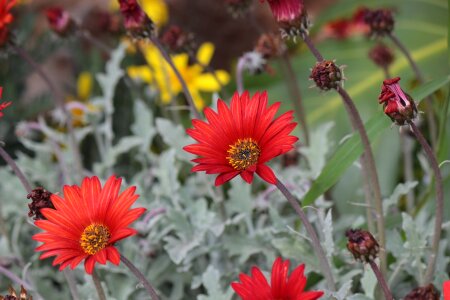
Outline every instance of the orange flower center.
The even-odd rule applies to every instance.
[[[93,255],[106,247],[111,236],[109,229],[105,225],[93,223],[85,228],[82,234],[79,242],[82,248],[86,254]]]
[[[244,139],[238,139],[234,144],[230,146],[227,152],[230,155],[226,157],[228,161],[233,168],[237,170],[244,170],[250,166],[256,164],[260,155],[260,149],[257,143],[251,138],[246,138]]]

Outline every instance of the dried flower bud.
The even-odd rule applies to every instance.
[[[165,31],[161,38],[161,42],[168,47],[171,51],[175,53],[179,53],[186,52],[191,54],[195,53],[197,46],[196,42],[195,42],[193,33],[188,33],[184,31],[178,26],[172,25]]]
[[[440,298],[440,293],[433,284],[429,284],[428,286],[423,287],[419,287],[414,289],[404,297],[404,300],[439,300]]]
[[[11,285],[8,289],[8,294],[4,296],[1,296],[0,294],[0,300],[32,300],[32,296],[28,297],[27,291],[26,291],[22,285],[21,284],[21,288],[19,296],[17,296],[17,294],[13,287]]]
[[[364,19],[365,23],[370,27],[370,36],[381,36],[389,34],[393,31],[395,22],[391,10],[387,9],[381,9],[375,10],[365,9]]]
[[[333,61],[327,60],[317,62],[311,72],[310,78],[314,81],[317,87],[323,90],[327,90],[331,89],[336,88],[341,85],[343,78],[343,73],[342,68],[337,66]]]
[[[74,21],[71,17],[69,13],[60,7],[54,6],[56,7],[51,7],[46,9],[45,11],[50,28],[57,34],[62,37],[67,36],[71,34],[75,31],[76,26]]]
[[[27,199],[32,199],[32,202],[28,204],[28,206],[30,210],[28,214],[29,218],[30,217],[34,216],[34,220],[39,220],[46,219],[44,215],[41,213],[41,209],[45,208],[49,208],[54,209],[53,203],[51,201],[51,193],[41,187],[39,187],[34,189],[31,193],[27,195]]]
[[[369,58],[377,65],[383,68],[386,68],[393,62],[394,58],[394,54],[392,50],[390,48],[385,45],[381,43],[379,43],[370,50],[369,54]]]
[[[124,25],[127,30],[129,35],[136,39],[144,39],[150,37],[154,32],[154,24],[150,18],[146,14],[139,5],[136,0],[119,0],[120,10],[124,18]]]
[[[382,90],[379,99],[379,103],[384,105],[383,106],[385,114],[389,116],[393,122],[400,126],[414,119],[417,115],[417,108],[415,103],[411,97],[407,94],[403,92],[398,82],[400,81],[400,77],[389,79],[383,80]]]
[[[269,33],[267,34],[262,34],[258,40],[258,41],[254,49],[254,51],[261,53],[264,59],[268,60],[272,58],[278,57],[283,54],[283,53],[286,49],[285,45],[279,36],[274,34]]]
[[[375,259],[378,255],[379,249],[379,244],[375,239],[370,232],[359,229],[348,229],[345,234],[348,239],[347,245],[347,249],[352,253],[355,259],[364,262],[368,262]]]
[[[238,18],[242,17],[247,14],[249,10],[252,3],[252,1],[250,0],[225,0],[225,4],[229,13],[234,17],[232,18]]]

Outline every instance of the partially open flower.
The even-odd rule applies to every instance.
[[[227,9],[231,15],[235,18],[243,17],[249,10],[252,3],[252,1],[250,0],[224,0],[226,5]]]
[[[393,16],[392,11],[388,9],[379,9],[375,10],[365,9],[364,19],[365,23],[370,27],[370,36],[383,36],[389,34],[393,31],[395,22]]]
[[[377,65],[382,68],[387,68],[393,62],[394,58],[394,54],[392,50],[384,44],[383,43],[379,43],[370,50],[369,54],[369,58]]]
[[[282,36],[287,37],[291,37],[300,36],[308,31],[309,24],[306,12],[304,6],[303,0],[266,0],[269,4],[274,17],[278,24],[282,32]],[[264,0],[259,1],[264,2]]]
[[[429,284],[429,285],[423,287],[419,287],[414,289],[403,298],[405,300],[439,300],[440,298],[440,294],[439,292],[433,284]],[[447,300],[447,297],[443,299]]]
[[[197,46],[195,42],[193,33],[189,33],[184,31],[180,26],[172,25],[165,31],[161,38],[161,42],[169,48],[171,52],[175,53],[179,53],[186,52],[192,55],[196,54],[194,53]]]
[[[29,296],[28,298],[28,294],[24,287],[21,284],[21,289],[19,295],[17,295],[17,293],[13,287],[11,286],[9,286],[8,290],[8,294],[4,296],[0,295],[0,300],[32,300],[32,296]]]
[[[154,30],[154,25],[152,21],[142,9],[139,5],[136,0],[119,0],[120,10],[124,18],[124,25],[130,36],[136,39],[144,39],[149,37],[153,34]]]
[[[11,105],[12,102],[8,101],[10,102],[6,102],[0,103],[0,119],[3,115],[2,110],[6,108],[10,105]],[[3,88],[1,87],[0,87],[0,100],[2,97]]]
[[[11,37],[10,28],[9,30],[8,26],[14,19],[13,15],[10,12],[10,11],[16,3],[16,0],[0,0],[0,47],[4,46],[10,39]]]
[[[351,252],[355,259],[364,262],[368,262],[374,260],[378,256],[379,250],[379,245],[371,233],[367,231],[359,229],[348,229],[345,234],[348,239],[347,245],[347,249]]]
[[[304,274],[305,265],[303,264],[296,267],[292,273],[288,276],[290,261],[288,260],[283,261],[281,257],[278,257],[273,264],[272,268],[270,285],[261,271],[258,267],[253,267],[251,270],[251,276],[241,273],[239,277],[241,282],[233,282],[231,285],[235,292],[239,295],[242,300],[314,300],[319,299],[323,295],[323,291],[305,291],[307,280],[306,276]]]
[[[417,108],[415,103],[411,97],[407,94],[403,92],[398,82],[400,81],[400,77],[394,77],[396,78],[388,79],[384,80],[383,83],[381,93],[379,97],[379,103],[383,105],[385,114],[389,116],[393,122],[400,126],[414,119],[417,115]]]
[[[76,26],[74,21],[68,12],[60,7],[51,7],[46,9],[46,13],[47,19],[51,29],[60,36],[67,36],[71,34],[75,31]]]
[[[314,81],[317,87],[325,91],[331,89],[336,88],[341,85],[342,80],[343,82],[342,68],[337,66],[334,61],[328,60],[322,60],[324,61],[317,62],[311,72],[310,78]]]
[[[50,198],[52,193],[48,192],[48,191],[41,187],[40,187],[33,189],[32,192],[27,195],[27,199],[32,199],[32,202],[28,204],[29,210],[30,210],[28,214],[29,218],[34,216],[34,220],[44,220],[46,219],[42,213],[41,214],[41,209],[45,208],[49,208],[54,209],[53,203],[52,203]]]

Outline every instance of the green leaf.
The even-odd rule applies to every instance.
[[[328,161],[320,174],[314,182],[302,201],[302,206],[310,205],[311,203],[335,184],[343,174],[363,152],[363,148],[358,133],[353,133],[347,141],[340,146]],[[450,75],[448,75],[443,78],[436,79],[421,86],[410,93],[410,94],[415,101],[419,101],[426,97],[450,82]],[[370,141],[372,142],[382,131],[390,126],[391,121],[380,112],[365,123],[365,128]]]

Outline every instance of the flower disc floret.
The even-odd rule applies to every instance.
[[[266,92],[256,94],[250,99],[249,92],[241,94],[235,93],[228,108],[224,101],[219,99],[217,113],[209,108],[204,109],[207,122],[196,119],[192,121],[194,128],[186,130],[188,134],[199,143],[186,146],[184,150],[200,157],[193,160],[197,165],[193,167],[192,172],[204,171],[208,174],[218,174],[215,184],[220,185],[239,175],[247,182],[251,184],[255,172],[265,181],[272,184],[276,184],[276,178],[273,171],[265,164],[273,158],[294,149],[293,145],[299,138],[289,135],[297,124],[293,122],[293,112],[289,111],[274,119],[274,117],[280,105],[279,101],[268,107],[268,98]]]
[[[111,236],[110,231],[107,226],[100,224],[95,224],[95,223],[86,227],[83,232],[80,239],[80,245],[86,254],[93,255],[106,247]]]

